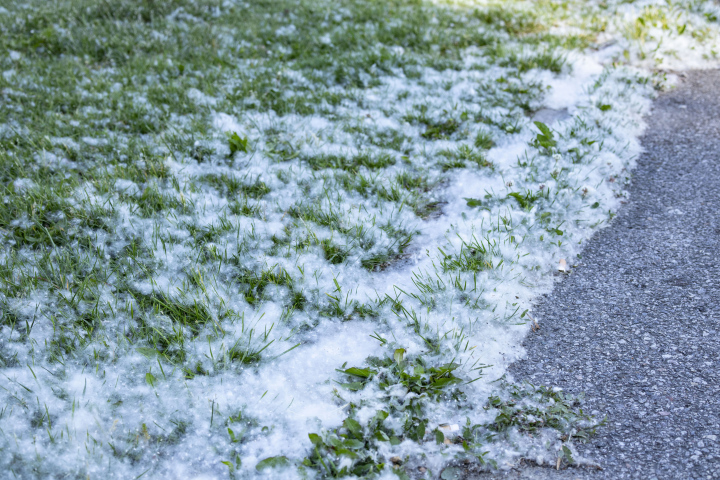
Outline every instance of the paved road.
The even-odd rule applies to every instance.
[[[516,380],[527,379],[536,384],[559,386],[572,393],[586,392],[585,409],[608,417],[609,423],[582,451],[603,466],[603,471],[572,467],[562,471],[536,467],[516,470],[503,475],[508,478],[669,479],[720,478],[720,70],[690,73],[677,88],[657,99],[643,143],[646,149],[635,172],[630,199],[610,226],[598,233],[586,247],[581,264],[546,297],[542,298],[534,312],[543,328],[526,339],[527,359],[514,365],[510,371]]]

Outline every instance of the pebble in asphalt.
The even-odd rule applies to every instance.
[[[589,443],[579,447],[579,451],[603,468],[571,467],[565,470],[526,466],[498,475],[505,478],[620,479],[720,479],[720,70],[689,72],[676,88],[656,99],[643,142],[645,150],[635,171],[628,202],[607,228],[597,233],[586,246],[579,264],[533,309],[542,329],[526,337],[527,358],[513,365],[510,371],[515,380],[560,387],[571,394],[585,393],[584,409],[609,420]]]

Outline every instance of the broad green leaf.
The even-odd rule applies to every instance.
[[[422,440],[425,435],[425,431],[426,429],[425,424],[426,423],[422,422],[418,425],[417,429],[416,433],[417,433],[418,440]]]
[[[337,448],[335,451],[336,454],[340,456],[345,456],[351,458],[357,458],[357,454],[349,449],[345,448]]]
[[[351,418],[348,418],[343,421],[343,426],[349,431],[357,438],[362,438],[362,428],[360,424],[355,420]]]
[[[261,471],[267,468],[271,468],[284,467],[289,465],[289,460],[284,456],[277,456],[273,457],[269,457],[262,460],[256,465],[256,470]]]
[[[311,433],[308,435],[310,440],[313,444],[314,445],[320,445],[323,443],[321,438],[318,434],[312,433]]]
[[[339,384],[343,387],[351,391],[358,391],[364,388],[365,384],[361,382],[352,382],[348,383],[343,383]]]
[[[344,370],[340,370],[340,371],[349,375],[356,376],[362,378],[367,378],[378,373],[374,370],[370,369],[362,369],[354,367]]]
[[[359,440],[353,439],[348,439],[343,442],[343,445],[348,448],[353,449],[359,449],[364,447],[364,442]]]
[[[534,122],[534,123],[538,129],[542,132],[542,134],[550,140],[554,137],[551,131],[547,125],[541,122],[537,121]]]
[[[137,347],[136,351],[146,357],[151,358],[152,358],[158,355],[159,353],[156,349],[152,348],[144,347]]]

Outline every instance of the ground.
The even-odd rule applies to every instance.
[[[537,328],[534,302],[581,262],[585,243],[622,210],[653,98],[677,84],[680,70],[718,66],[720,8],[707,1],[390,1],[72,0],[2,2],[0,6],[0,359],[0,468],[20,478],[205,478],[446,477],[470,464],[475,471],[504,472],[526,459],[567,466],[585,463],[578,444],[592,437],[601,418],[552,384],[533,387],[508,380],[507,367],[523,356],[522,339]]]

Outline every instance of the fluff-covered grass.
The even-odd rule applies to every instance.
[[[173,478],[379,476],[430,477],[467,459],[483,469],[507,468],[520,457],[578,463],[572,444],[589,436],[597,422],[552,388],[493,383],[519,354],[533,298],[551,287],[559,258],[571,260],[594,230],[608,221],[622,202],[650,98],[668,82],[665,69],[717,64],[718,9],[707,2],[480,1],[451,3],[410,0],[373,1],[63,0],[12,2],[0,6],[0,370],[0,468],[19,478]]]

